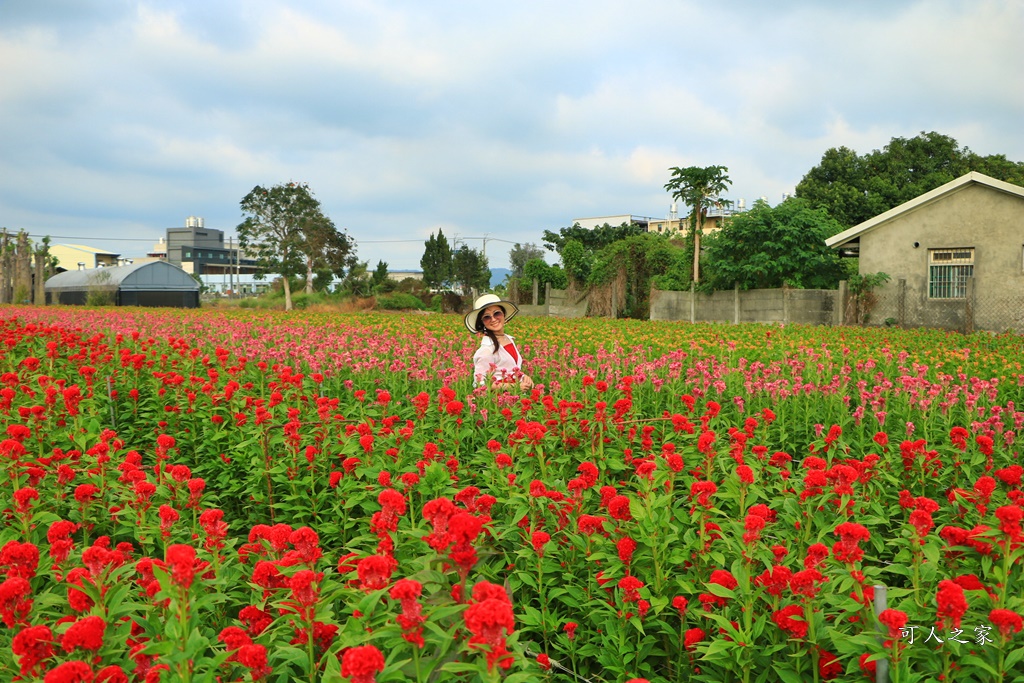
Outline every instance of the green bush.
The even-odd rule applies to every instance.
[[[419,296],[428,293],[429,289],[423,281],[412,277],[407,277],[397,284],[397,291],[408,293]]]
[[[394,293],[376,298],[376,308],[384,310],[400,310],[409,309],[422,310],[424,306],[421,300],[411,294],[401,293]]]
[[[293,309],[301,310],[323,302],[324,298],[322,294],[315,292],[311,294],[307,294],[304,292],[294,293],[292,297],[292,303]]]
[[[88,291],[86,301],[86,306],[91,307],[113,306],[115,302],[115,291],[93,289]]]

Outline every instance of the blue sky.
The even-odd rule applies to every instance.
[[[568,226],[575,217],[628,214],[665,217],[672,201],[663,188],[672,166],[725,165],[733,182],[730,198],[781,200],[830,147],[845,145],[863,154],[901,136],[936,130],[979,152],[1024,161],[1023,3],[1017,0],[814,2],[613,1],[488,3],[313,0],[132,1],[128,0],[0,0],[0,226],[140,255],[169,227],[181,226],[190,214],[231,235],[242,218],[238,202],[252,187],[296,180],[309,183],[330,217],[357,241],[360,259],[416,270],[426,237],[441,227],[446,236],[540,243],[543,230]],[[492,267],[507,266],[508,242],[489,241],[486,248]]]

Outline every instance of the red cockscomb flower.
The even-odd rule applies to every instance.
[[[938,624],[943,628],[959,628],[961,620],[968,607],[964,594],[964,589],[954,581],[948,580],[943,580],[939,582],[936,596],[937,610],[936,614]]]
[[[637,602],[640,598],[638,591],[646,585],[634,576],[626,576],[617,583],[618,587],[622,592],[622,601],[625,603],[632,603]]]
[[[78,648],[95,652],[102,648],[106,623],[100,616],[87,616],[73,623],[63,635],[61,639],[61,645],[64,650],[69,653]]]
[[[534,531],[531,537],[532,546],[539,557],[543,558],[544,554],[544,547],[550,540],[550,534],[543,531]]]
[[[471,648],[478,649],[482,646],[488,647],[487,658],[488,671],[496,664],[503,669],[511,667],[512,659],[505,648],[505,636],[514,630],[514,616],[512,606],[504,589],[500,586],[481,580],[473,589],[473,599],[468,609],[462,614],[467,628],[473,634],[469,642]]]
[[[687,630],[684,636],[684,646],[686,650],[692,652],[698,643],[702,642],[706,636],[705,630],[695,627]]]
[[[419,601],[422,591],[422,585],[417,581],[405,578],[396,582],[389,592],[389,596],[394,600],[399,600],[403,611],[396,619],[403,632],[402,636],[406,641],[416,645],[422,649],[425,645],[422,635],[422,623],[426,620],[422,615],[422,607]]]
[[[891,639],[896,639],[901,637],[901,631],[906,624],[909,616],[903,611],[892,609],[887,609],[878,614],[878,621],[888,628],[888,637]]]
[[[1019,633],[1024,627],[1024,621],[1020,614],[1008,609],[992,609],[989,614],[989,621],[997,627],[1003,640],[1008,641],[1015,633]]]
[[[45,625],[38,625],[22,629],[14,637],[11,645],[13,654],[19,656],[20,675],[24,678],[33,678],[41,676],[46,663],[54,654],[54,640],[53,635],[49,627]]]
[[[351,683],[374,683],[376,679],[376,674],[384,670],[385,662],[383,654],[374,645],[365,645],[347,649],[342,656],[341,669],[341,675],[349,678]]]
[[[44,683],[93,683],[94,679],[94,674],[90,666],[85,662],[75,660],[62,663],[49,671],[44,678]]]
[[[806,637],[808,630],[808,625],[804,618],[804,608],[799,605],[789,605],[779,610],[772,613],[771,617],[773,622],[781,629],[795,638],[801,639]]]
[[[863,550],[859,547],[859,543],[870,539],[870,532],[865,526],[852,522],[844,522],[837,526],[834,533],[840,537],[840,541],[834,544],[832,551],[836,559],[847,564],[853,564],[860,561],[863,556]]]
[[[380,555],[371,555],[359,561],[357,568],[361,589],[368,592],[385,588],[388,584],[395,565],[395,559]]]

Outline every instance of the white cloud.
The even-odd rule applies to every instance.
[[[780,199],[830,147],[844,145],[863,153],[899,137],[937,129],[979,152],[1024,160],[1024,90],[1018,86],[1024,4],[1008,0],[967,3],[925,0],[839,4],[790,0],[777,3],[735,2],[724,5],[659,0],[495,6],[436,3],[232,0],[217,3],[83,2],[0,5],[0,174],[0,214],[8,227],[132,235],[158,231],[195,213],[230,233],[239,219],[238,201],[252,186],[295,179],[309,182],[336,222],[367,243],[360,256],[407,268],[417,267],[422,244],[369,245],[369,239],[424,239],[438,227],[465,235],[488,233],[527,243],[583,214],[664,214],[670,200],[663,188],[670,166],[728,165],[734,197]],[[501,243],[496,243],[492,265],[502,265]]]

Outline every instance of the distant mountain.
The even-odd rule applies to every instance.
[[[506,268],[490,268],[491,277],[490,280],[490,285],[492,288],[499,284],[503,283],[506,277],[511,274],[511,270]]]

